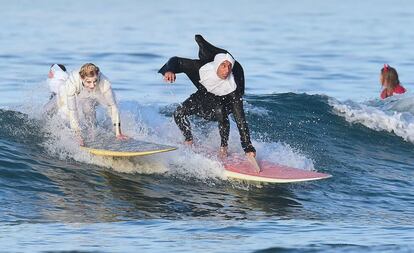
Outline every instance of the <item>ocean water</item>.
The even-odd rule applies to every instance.
[[[414,3],[410,1],[327,1],[188,1],[78,1],[1,1],[0,18],[0,252],[166,252],[414,252],[414,84],[412,39],[414,35]],[[277,185],[256,185],[229,181],[223,174],[223,168],[219,161],[183,147],[181,134],[170,116],[175,107],[196,90],[185,76],[178,74],[176,84],[164,84],[157,70],[172,56],[196,58],[198,48],[194,40],[194,34],[202,34],[208,41],[231,52],[244,67],[246,79],[245,108],[258,158],[306,170],[315,170],[333,175],[329,179],[305,183]],[[79,149],[66,126],[59,118],[43,119],[42,106],[48,101],[49,91],[45,81],[50,64],[62,63],[73,71],[85,62],[95,62],[111,80],[120,106],[124,132],[132,138],[178,146],[178,151],[135,159],[116,159],[92,157]],[[379,72],[384,62],[396,67],[407,93],[380,102]],[[220,144],[216,124],[192,118],[198,146],[214,149]],[[237,128],[232,124],[229,151],[242,153]],[[97,116],[106,121],[102,109]]]

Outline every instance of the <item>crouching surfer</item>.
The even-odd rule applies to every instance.
[[[116,138],[122,140],[129,138],[122,134],[121,127],[120,117],[118,108],[110,82],[106,76],[102,74],[97,66],[91,63],[86,63],[77,71],[67,74],[65,66],[58,64],[53,64],[49,74],[49,83],[52,93],[52,97],[48,104],[46,110],[53,111],[49,108],[56,108],[55,110],[62,112],[61,114],[69,120],[71,128],[75,133],[80,146],[84,146],[84,139],[82,135],[78,109],[79,106],[83,115],[84,123],[82,126],[86,126],[86,131],[91,130],[96,124],[96,112],[97,104],[106,107],[108,113],[111,118]]]
[[[241,145],[248,158],[255,158],[256,151],[251,142],[249,130],[243,107],[244,83],[245,81],[242,66],[225,50],[215,47],[208,42],[200,35],[196,35],[195,39],[199,46],[199,59],[191,59],[176,57],[172,57],[168,61],[158,72],[162,74],[166,82],[173,83],[176,79],[176,74],[181,73],[185,73],[194,85],[198,89],[176,109],[174,113],[174,118],[176,123],[183,134],[185,139],[185,144],[193,144],[193,137],[188,116],[193,115],[200,116],[207,120],[218,121],[219,131],[221,139],[221,145],[219,151],[221,157],[227,156],[227,151],[230,127],[229,115],[233,114],[236,123],[240,134]]]

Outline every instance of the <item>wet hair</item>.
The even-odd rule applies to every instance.
[[[52,64],[50,68],[51,68],[55,65],[59,66],[60,69],[65,72],[67,71],[65,66],[62,64]]]
[[[85,63],[81,68],[79,72],[81,78],[84,79],[86,77],[90,77],[97,76],[99,73],[99,68],[95,65],[92,63]]]
[[[392,67],[387,64],[386,63],[382,69],[381,68],[381,73],[383,80],[383,84],[387,84],[387,89],[390,90],[394,90],[395,87],[400,84],[399,78],[396,69]]]

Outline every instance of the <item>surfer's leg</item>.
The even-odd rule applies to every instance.
[[[243,149],[246,153],[251,152],[255,152],[255,149],[251,143],[249,130],[247,122],[245,118],[245,115],[243,107],[243,100],[242,98],[238,96],[232,95],[231,100],[231,109],[239,131],[241,143]]]
[[[230,122],[228,117],[228,113],[226,111],[224,106],[220,106],[215,110],[217,121],[218,119],[218,124],[221,141],[219,152],[219,157],[223,158],[228,156],[228,142],[230,130]]]
[[[85,124],[90,132],[88,133],[92,134],[94,132],[96,124],[97,124],[96,117],[96,101],[88,100],[85,99],[84,101],[80,102],[81,108],[82,108],[82,112],[84,116],[85,122]]]
[[[191,126],[187,116],[188,116],[188,112],[187,108],[182,105],[181,105],[175,110],[174,114],[174,118],[175,122],[183,134],[185,138],[185,141],[192,141],[193,137],[192,136],[191,130]]]
[[[198,93],[194,93],[186,100],[179,106],[177,108],[174,113],[174,119],[177,125],[183,134],[186,142],[189,142],[193,140],[193,137],[191,131],[191,125],[189,119],[188,121],[188,116],[192,115],[197,113],[197,108],[199,108],[197,96],[198,98],[199,94]]]

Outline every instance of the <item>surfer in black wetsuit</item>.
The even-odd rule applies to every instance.
[[[242,66],[225,50],[215,47],[208,42],[200,35],[196,35],[195,39],[199,46],[199,59],[189,59],[177,57],[172,57],[158,72],[162,74],[166,82],[173,83],[176,79],[175,73],[185,73],[196,87],[198,91],[193,94],[178,107],[174,113],[174,118],[176,123],[182,132],[185,138],[185,143],[191,145],[193,141],[190,124],[188,116],[193,115],[197,115],[202,117],[207,120],[214,120],[218,121],[221,140],[220,156],[227,156],[227,149],[230,129],[229,114],[233,114],[236,123],[239,130],[242,147],[248,157],[256,157],[256,151],[251,142],[248,125],[245,116],[243,107],[244,83],[244,74]]]

